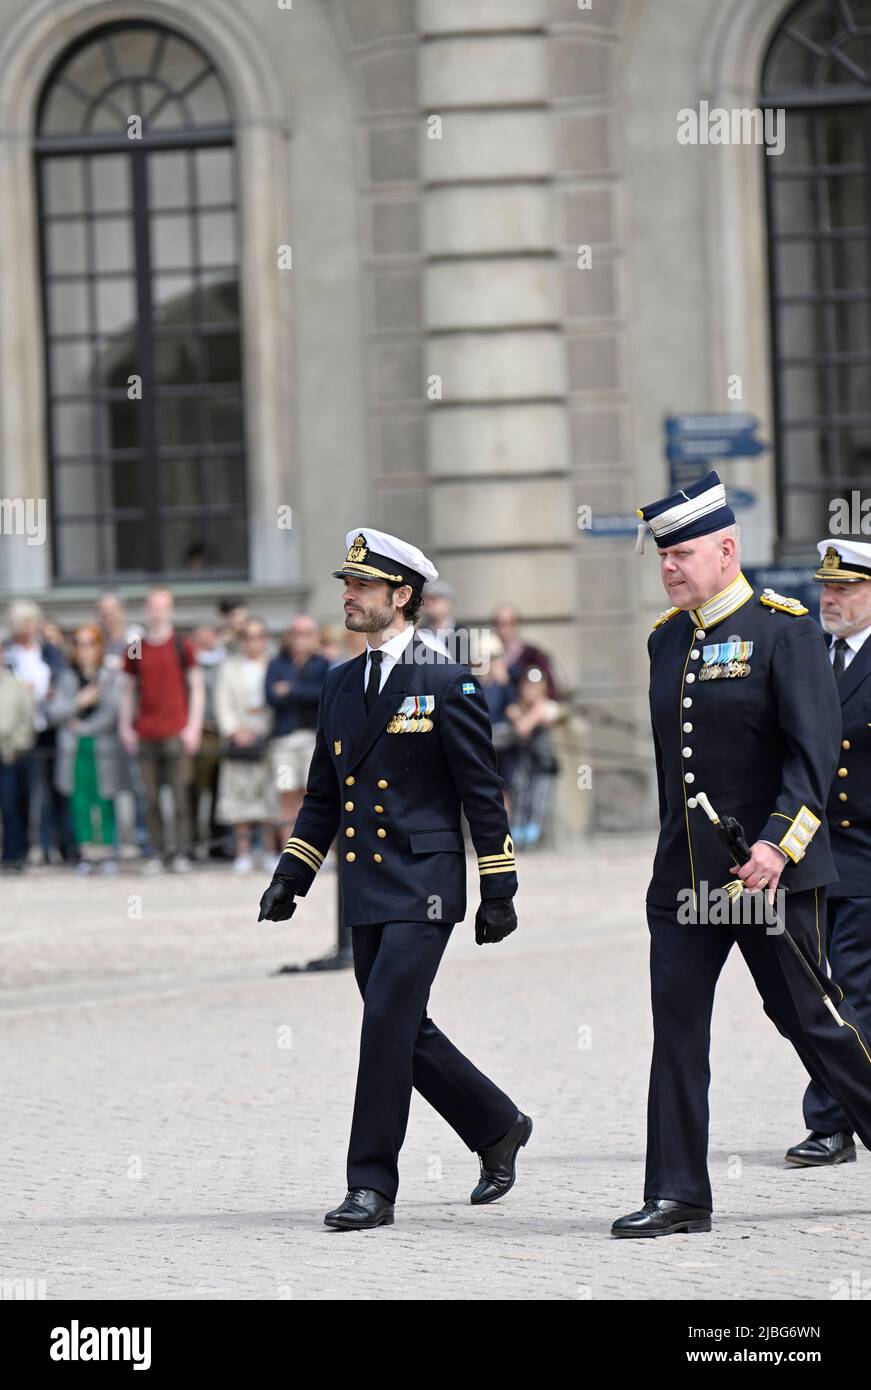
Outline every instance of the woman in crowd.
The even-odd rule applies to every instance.
[[[215,689],[215,715],[221,740],[221,760],[215,816],[218,823],[234,826],[235,842],[234,872],[249,873],[254,866],[251,852],[253,827],[261,826],[264,872],[273,873],[277,852],[275,825],[279,818],[278,798],[273,786],[268,755],[268,737],[272,729],[273,711],[266,702],[267,634],[265,624],[257,618],[248,617],[242,630],[242,652],[229,656],[219,668]]]
[[[70,664],[58,676],[52,701],[48,707],[48,718],[58,733],[53,785],[59,793],[70,799],[73,829],[81,854],[78,871],[87,875],[98,865],[104,873],[117,872],[115,805],[116,794],[127,785],[125,760],[118,733],[120,691],[118,672],[103,665],[103,641],[99,626],[84,623],[75,629],[70,643]]]
[[[539,843],[546,814],[550,805],[558,765],[553,748],[551,728],[560,716],[560,705],[548,695],[547,677],[539,667],[531,667],[521,674],[517,687],[517,700],[507,707],[506,714],[513,731],[511,782],[512,806],[512,835],[516,845],[530,847]]]
[[[6,664],[4,650],[0,643],[0,819],[2,823],[2,869],[21,870],[25,864],[28,848],[27,834],[30,778],[29,754],[36,737],[34,725],[34,697],[31,689],[18,678]]]

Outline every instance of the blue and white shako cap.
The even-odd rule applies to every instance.
[[[373,528],[361,527],[349,531],[346,536],[347,556],[341,568],[332,572],[334,577],[382,580],[398,584],[409,584],[416,591],[421,591],[425,583],[438,578],[438,572],[431,562],[419,548],[395,536]]]
[[[635,549],[637,554],[643,553],[645,532],[649,528],[658,546],[664,548],[709,534],[733,524],[737,518],[726,500],[725,487],[716,471],[711,471],[705,477],[668,497],[638,509],[637,514],[640,518]]]
[[[823,583],[836,584],[852,584],[871,580],[871,543],[846,539],[818,541],[817,547],[822,562],[812,578]]]

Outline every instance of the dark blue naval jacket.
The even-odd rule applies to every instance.
[[[843,724],[838,767],[832,784],[827,810],[833,856],[840,880],[828,890],[831,897],[871,897],[871,752],[871,640],[867,638],[846,669],[837,688],[841,706]]]
[[[825,809],[840,747],[841,719],[836,687],[821,629],[796,600],[754,591],[741,574],[727,589],[695,610],[670,609],[660,616],[649,639],[650,702],[657,770],[661,828],[647,900],[674,909],[680,893],[707,880],[708,893],[731,881],[731,857],[701,807],[693,805],[693,792],[706,792],[716,812],[739,818],[749,843],[764,839],[780,847],[787,856],[781,887],[795,891],[833,882],[838,877],[831,853]]]
[[[482,688],[466,667],[444,658],[415,635],[389,674],[368,716],[364,698],[365,653],[327,673],[321,697],[316,741],[304,801],[276,873],[291,875],[303,897],[337,835],[345,925],[351,926],[395,920],[458,922],[466,914],[466,867],[460,808],[465,812],[477,854],[482,898],[512,898],[517,887],[513,846],[503,800],[503,784],[497,773],[487,706]]]

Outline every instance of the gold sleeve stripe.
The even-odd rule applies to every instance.
[[[779,843],[779,847],[784,851],[792,862],[797,863],[803,858],[807,848],[821,822],[807,807],[803,805],[793,820]]]
[[[481,868],[479,877],[489,876],[490,875],[504,873],[513,873],[517,871],[513,862],[499,867]]]
[[[291,837],[285,846],[285,852],[296,855],[316,871],[322,866],[324,856],[312,846],[297,838]]]
[[[285,852],[298,858],[316,873],[320,867],[319,863],[294,846],[290,845],[285,847]]]
[[[509,861],[513,861],[515,857],[513,853],[501,853],[497,854],[484,856],[478,856],[478,864],[482,865]]]

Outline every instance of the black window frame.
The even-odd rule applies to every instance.
[[[45,415],[51,514],[51,558],[54,583],[59,586],[161,580],[247,580],[249,576],[248,496],[238,155],[232,97],[220,70],[203,48],[184,33],[165,24],[144,19],[125,19],[91,27],[63,50],[44,81],[38,102],[33,143],[39,247]],[[122,153],[129,161],[130,202],[122,214],[131,217],[136,310],[131,326],[134,348],[130,371],[142,379],[140,435],[136,449],[113,448],[102,439],[84,455],[58,453],[53,415],[56,405],[80,403],[96,413],[98,405],[129,400],[126,386],[91,382],[69,395],[55,388],[51,349],[57,341],[91,341],[95,368],[99,340],[95,304],[96,282],[113,278],[113,272],[94,269],[92,229],[88,228],[86,269],[65,274],[50,271],[47,241],[50,227],[66,217],[92,223],[112,214],[95,211],[89,198],[82,213],[48,212],[45,181],[46,160],[67,157],[82,160],[82,179],[88,182],[94,173],[87,157]],[[131,140],[123,127],[113,132],[41,134],[46,107],[65,68],[89,45],[111,42],[130,30],[154,34],[156,54],[171,38],[192,47],[204,65],[203,74],[218,79],[229,118],[223,123],[141,130],[141,139]],[[148,189],[148,160],[164,151],[186,154],[187,198],[170,212],[191,215],[191,228],[203,214],[229,213],[233,220],[233,260],[223,265],[202,262],[198,231],[192,231],[192,271],[198,320],[186,326],[159,325],[159,339],[196,339],[198,379],[190,382],[157,382],[156,356],[158,303],[151,287],[155,269],[151,235],[154,207]],[[58,515],[58,468],[90,462],[98,471],[96,482],[100,505],[96,514],[98,553],[93,574],[63,574],[60,561],[61,527],[87,523],[92,517],[70,520]],[[200,570],[166,565],[166,525],[201,517],[208,543],[211,520],[241,519],[244,532],[242,564],[221,564],[213,542],[211,564]],[[196,401],[200,426],[206,419],[207,402],[229,397],[238,401],[239,440],[206,442],[202,427],[195,443],[161,444],[158,439],[158,416],[164,401]],[[80,333],[54,333],[49,318],[49,287],[66,279],[88,284],[88,320]],[[203,202],[197,196],[195,156],[211,148],[231,151],[230,202]],[[137,569],[112,568],[104,561],[105,528],[129,519],[142,526],[144,564]],[[112,463],[139,458],[143,493],[137,507],[105,506],[104,496]],[[167,506],[160,495],[163,468],[175,458],[195,463],[200,502]],[[209,458],[236,462],[241,498],[205,509],[206,483],[205,464]],[[224,270],[236,289],[236,316],[229,321],[204,321],[205,273],[213,279]],[[231,381],[203,380],[209,339],[217,352],[223,334],[238,338],[238,372]],[[168,83],[154,80],[165,89],[164,101],[178,96]],[[92,446],[100,436],[92,417]],[[130,74],[119,74],[119,80],[131,81]]]
[[[840,351],[835,322],[839,305],[865,304],[871,320],[871,11],[866,0],[859,0],[865,12],[858,23],[854,0],[827,0],[831,19],[841,26],[824,45],[801,31],[802,19],[820,13],[818,0],[797,0],[781,17],[771,36],[762,65],[759,105],[764,109],[785,109],[788,141],[790,114],[856,110],[863,127],[864,159],[855,165],[826,165],[821,119],[812,124],[812,164],[793,171],[778,172],[777,158],[762,151],[765,191],[769,312],[775,452],[776,558],[781,562],[794,561],[807,550],[804,539],[790,532],[787,514],[788,499],[801,492],[813,497],[850,495],[853,490],[871,489],[871,465],[866,479],[838,471],[843,465],[840,430],[850,426],[871,427],[871,413],[845,414],[838,408],[836,372],[840,367],[867,366],[871,388],[871,351]],[[790,178],[814,180],[816,209],[813,229],[789,232],[778,225],[775,198],[776,182]],[[791,481],[787,458],[787,440],[791,430],[815,428],[825,437],[819,457],[826,451],[833,471],[812,481]],[[836,173],[864,177],[864,225],[857,228],[838,228],[831,223],[827,183]],[[804,48],[818,62],[813,82],[805,87],[777,89],[767,81],[772,62],[785,37]],[[787,369],[804,365],[820,372],[822,413],[788,420],[785,405]],[[781,309],[804,305],[818,309],[822,336],[809,355],[790,356],[781,331]],[[778,262],[778,249],[788,240],[813,243],[815,289],[805,292],[782,286]],[[835,285],[833,249],[838,239],[857,240],[867,238],[864,285],[839,288]],[[851,59],[838,52],[844,42],[865,36],[868,69],[860,73]],[[854,80],[824,83],[821,75],[834,64]]]

